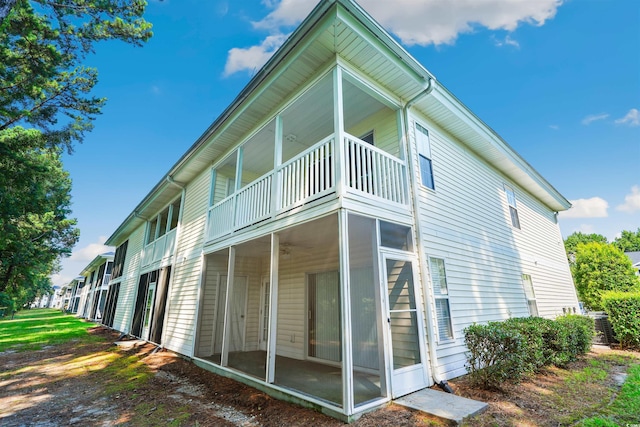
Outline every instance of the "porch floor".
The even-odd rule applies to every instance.
[[[314,361],[295,359],[276,355],[275,385],[283,386],[332,403],[342,407],[342,366],[324,364]],[[228,353],[228,367],[263,380],[266,375],[266,352],[262,351]],[[376,375],[356,372],[353,379],[354,385],[354,398],[356,405],[381,397],[380,377]],[[202,358],[216,364],[220,364],[220,354]]]

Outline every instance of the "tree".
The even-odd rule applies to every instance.
[[[97,71],[82,64],[98,41],[116,39],[139,46],[151,37],[151,25],[142,18],[146,5],[145,0],[5,0],[0,3],[0,292],[4,292],[23,305],[50,284],[47,278],[58,267],[60,257],[68,256],[79,235],[75,219],[69,219],[71,181],[61,162],[61,153],[65,150],[71,153],[75,143],[80,143],[106,101],[90,94],[97,81]]]
[[[605,291],[619,291],[623,292],[640,291],[640,280],[636,275],[629,258],[612,245],[598,242],[578,243],[575,254],[575,262],[572,268],[572,272],[578,294],[587,307],[592,310],[604,310],[601,300],[601,294]]]
[[[15,126],[27,125],[41,131],[49,146],[59,146],[71,151],[74,142],[81,142],[85,132],[91,130],[93,121],[100,112],[106,100],[88,95],[97,82],[97,70],[82,65],[87,55],[92,52],[95,43],[103,40],[118,39],[138,46],[151,37],[151,25],[141,18],[147,3],[143,0],[16,0],[6,16],[0,24],[0,132]]]
[[[577,245],[592,242],[604,243],[604,244],[608,243],[607,238],[599,234],[591,233],[593,234],[585,234],[581,232],[575,232],[568,236],[564,241],[565,250],[567,255],[568,260],[570,265],[573,265],[575,261],[575,256]]]
[[[71,181],[67,172],[63,169],[60,157],[60,148],[48,148],[42,132],[15,127],[0,134],[0,184],[0,292],[8,290],[10,294],[16,294],[21,290],[37,286],[40,281],[54,271],[58,258],[69,254],[79,235],[75,219],[69,219],[71,199],[70,195]]]
[[[625,230],[621,232],[621,236],[616,238],[613,243],[614,247],[615,246],[623,252],[627,252],[640,251],[640,226],[636,232],[628,231]]]

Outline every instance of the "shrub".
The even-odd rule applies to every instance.
[[[464,330],[466,346],[469,350],[467,368],[473,384],[488,389],[495,389],[505,382],[518,382],[524,375],[538,371],[543,367],[550,364],[565,366],[579,356],[589,351],[595,332],[593,319],[585,316],[569,315],[552,320],[534,317],[509,319],[503,322],[490,322],[486,325],[471,325]]]
[[[612,291],[603,294],[602,301],[616,336],[623,348],[640,348],[640,292],[629,293]]]
[[[538,317],[530,317],[526,318],[512,318],[505,321],[504,326],[512,329],[521,334],[526,343],[523,350],[522,354],[525,372],[531,373],[538,372],[541,368],[549,363],[551,356],[546,341],[547,334],[545,332],[549,330],[553,321],[551,320]]]
[[[472,384],[488,389],[496,389],[506,381],[519,381],[525,371],[523,354],[526,344],[521,334],[514,329],[506,327],[503,322],[490,322],[485,325],[473,324],[464,330],[466,344],[469,350],[467,367]]]
[[[595,333],[595,326],[594,319],[586,316],[576,315],[567,315],[556,318],[555,322],[556,328],[556,338],[552,341],[555,353],[552,357],[552,363],[561,367],[565,366],[570,362],[577,360],[578,356],[586,354],[590,350]]]

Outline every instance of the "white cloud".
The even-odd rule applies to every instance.
[[[252,74],[265,64],[272,55],[284,42],[288,36],[283,34],[275,34],[267,37],[260,45],[252,46],[248,48],[233,48],[229,50],[224,72],[225,77],[240,71],[247,71]]]
[[[549,125],[549,129],[550,128],[553,130],[559,130],[559,126],[557,125]]]
[[[564,0],[395,0],[391,7],[389,2],[377,0],[359,0],[361,6],[388,30],[398,36],[405,45],[453,44],[460,34],[473,32],[475,28],[482,27],[492,30],[514,31],[522,23],[540,26],[553,17]],[[263,19],[252,23],[255,29],[268,30],[271,34],[262,44],[246,48],[235,48],[230,50],[224,74],[228,76],[238,71],[253,70],[262,65],[275,50],[263,48],[270,38],[280,34],[283,28],[290,28],[302,21],[312,9],[315,3],[307,0],[262,0],[263,5],[273,10]],[[518,42],[507,35],[500,45],[518,46]]]
[[[572,206],[569,210],[560,212],[559,216],[564,219],[569,218],[603,218],[608,216],[607,210],[608,208],[608,202],[600,197],[593,197],[588,199],[584,199],[570,200]]]
[[[494,37],[494,41],[496,46],[500,47],[507,46],[512,46],[516,48],[520,48],[519,42],[517,40],[510,38],[512,37],[508,34],[503,40],[500,40]]]
[[[640,111],[637,109],[633,108],[629,110],[629,111],[624,117],[616,120],[615,121],[616,124],[626,124],[633,127],[638,126],[640,126]]]
[[[159,95],[163,92],[162,91],[160,87],[156,85],[152,85],[150,89],[151,93],[155,95]]]
[[[472,32],[475,26],[485,27],[491,30],[501,30],[514,31],[522,22],[540,26],[555,16],[558,7],[562,4],[562,0],[431,0],[394,0],[392,8],[388,2],[377,0],[360,0],[359,4],[386,28],[397,35],[406,45],[452,44],[459,34]],[[273,29],[283,26],[290,26],[299,22],[311,11],[312,2],[305,0],[283,0],[277,3],[273,1],[264,2],[268,5],[275,5],[275,10],[262,20],[254,23],[255,28]]]
[[[106,236],[100,236],[98,242],[90,244],[78,250],[72,252],[71,256],[69,258],[70,261],[79,262],[84,262],[88,263],[94,259],[97,256],[103,253],[108,252],[113,250],[113,247],[105,246],[104,243],[106,240]]]
[[[603,120],[608,118],[610,114],[606,113],[601,113],[599,114],[594,114],[586,116],[582,121],[583,126],[584,125],[588,125],[595,121]]]
[[[640,186],[636,185],[632,187],[631,192],[625,196],[625,203],[617,206],[616,209],[620,211],[631,213],[638,211],[640,211]]]

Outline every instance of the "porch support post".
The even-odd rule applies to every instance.
[[[341,198],[345,192],[346,188],[344,184],[344,178],[346,174],[344,147],[344,125],[343,98],[342,75],[342,70],[338,65],[333,69],[334,113],[334,147],[335,171],[336,189],[337,195]]]
[[[271,215],[274,219],[277,214],[281,204],[281,187],[280,182],[281,176],[279,167],[282,163],[282,152],[283,130],[283,125],[282,116],[278,115],[275,119],[275,138],[274,145],[275,143],[274,163],[271,193]]]
[[[343,209],[339,210],[338,223],[340,247],[339,254],[341,287],[342,335],[341,333],[342,355],[343,407],[346,415],[350,415],[354,413],[353,386],[353,374],[351,320],[351,304],[349,264],[348,229],[348,212]]]
[[[279,235],[272,232],[271,239],[271,253],[269,309],[269,334],[267,350],[266,383],[272,383],[275,381],[276,342],[277,335],[278,295],[278,277],[279,255]]]
[[[229,249],[229,255],[227,276],[225,308],[223,331],[223,338],[221,352],[221,366],[228,366],[228,351],[230,328],[230,307],[233,296],[234,270],[235,266],[235,247],[231,246]]]

